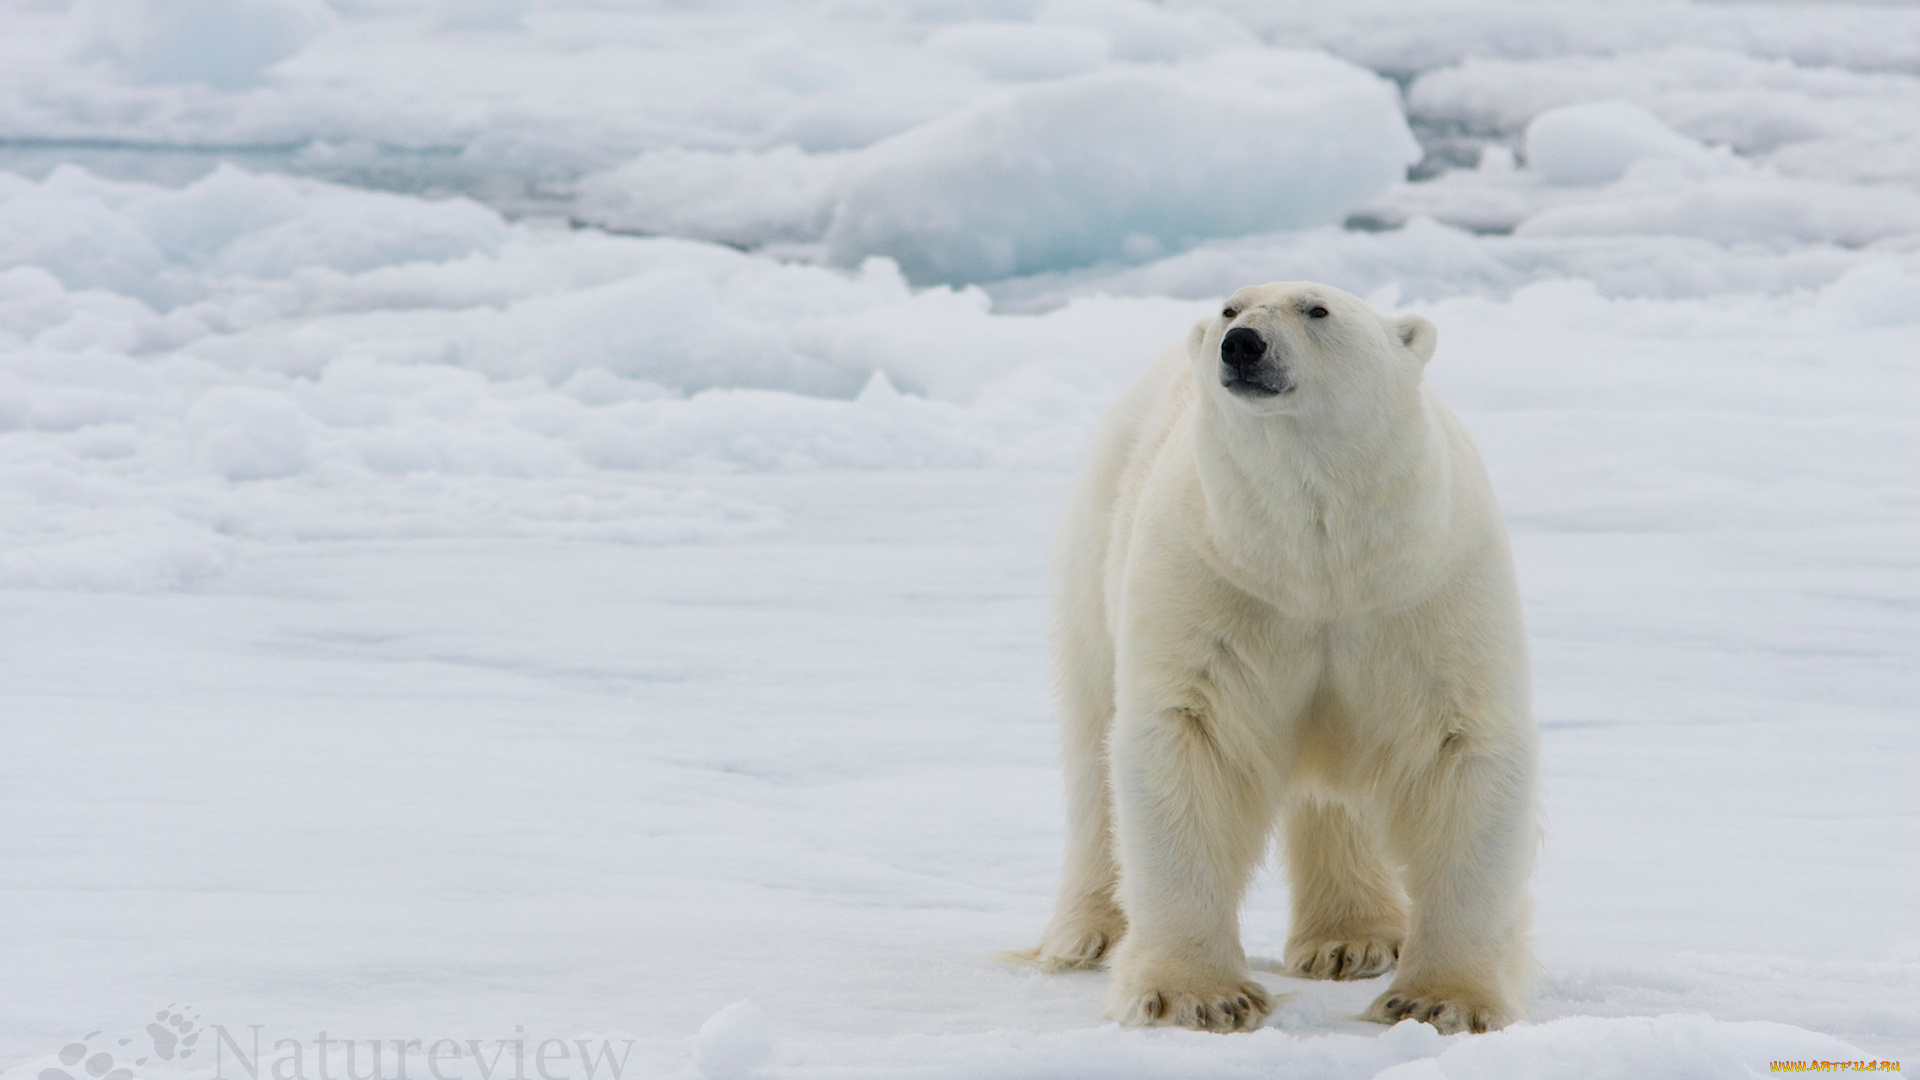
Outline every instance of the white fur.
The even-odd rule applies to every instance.
[[[1485,470],[1467,434],[1422,377],[1435,332],[1421,317],[1383,318],[1349,293],[1306,282],[1247,287],[1147,370],[1110,413],[1072,497],[1056,553],[1055,644],[1069,810],[1069,851],[1055,914],[1032,958],[1052,969],[1110,963],[1110,1017],[1228,1031],[1259,1026],[1272,1004],[1249,974],[1237,914],[1246,883],[1281,825],[1295,899],[1286,961],[1295,974],[1333,979],[1398,973],[1366,1015],[1386,1023],[1411,1015],[1446,1031],[1495,1029],[1522,1014],[1529,876],[1536,839],[1535,756],[1526,646],[1508,540]],[[1261,376],[1291,391],[1253,397],[1223,387],[1222,337],[1232,327],[1250,327],[1269,344]]]

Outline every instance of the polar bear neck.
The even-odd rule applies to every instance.
[[[1291,604],[1391,604],[1431,578],[1431,561],[1449,546],[1433,539],[1449,530],[1453,498],[1450,444],[1437,399],[1423,382],[1406,394],[1336,418],[1293,415],[1255,416],[1203,393],[1191,431],[1198,480],[1217,557],[1231,577],[1275,587]]]
[[[1193,427],[1197,457],[1231,469],[1235,490],[1270,490],[1275,486],[1259,482],[1264,477],[1297,477],[1304,488],[1336,501],[1388,505],[1416,498],[1428,465],[1447,452],[1435,421],[1431,388],[1423,380],[1400,393],[1376,398],[1368,407],[1338,411],[1257,415],[1222,402],[1221,395],[1201,393],[1198,408],[1210,413]]]

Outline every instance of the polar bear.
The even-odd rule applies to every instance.
[[[1296,976],[1348,980],[1398,972],[1364,1017],[1388,1024],[1412,1016],[1445,1032],[1495,1030],[1520,1015],[1529,961],[1527,885],[1536,844],[1536,745],[1521,608],[1505,527],[1476,447],[1422,375],[1437,333],[1424,317],[1382,317],[1354,296],[1322,284],[1288,282],[1243,288],[1147,370],[1110,412],[1072,496],[1055,554],[1054,643],[1069,814],[1067,861],[1055,912],[1031,958],[1050,970],[1109,965],[1108,1016],[1123,1022],[1227,1031],[1257,1028],[1273,1007],[1268,991],[1250,977],[1237,915],[1246,884],[1280,826],[1294,905],[1284,964]]]

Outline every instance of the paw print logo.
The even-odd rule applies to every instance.
[[[145,1029],[152,1044],[152,1053],[164,1061],[176,1058],[190,1058],[199,1036],[197,1015],[187,1016],[192,1006],[186,1006],[176,1012],[175,1006],[171,1006],[156,1013],[154,1022],[148,1024]],[[149,1060],[144,1057],[135,1061],[135,1065],[144,1065]]]
[[[100,1035],[98,1030],[83,1037],[83,1041],[71,1043],[59,1050],[59,1061],[67,1067],[83,1067],[86,1075],[104,1080],[131,1080],[133,1075],[129,1068],[116,1067],[116,1060],[113,1054],[104,1050],[90,1052],[89,1042]],[[39,1075],[39,1080],[77,1080],[64,1069],[50,1067],[42,1070]],[[123,1039],[121,1043],[131,1043],[131,1039]]]
[[[179,1007],[171,1005],[155,1014],[154,1021],[145,1026],[147,1047],[137,1047],[134,1036],[115,1040],[115,1049],[96,1047],[93,1041],[103,1033],[97,1030],[60,1049],[57,1057],[64,1068],[47,1067],[39,1073],[38,1080],[135,1080],[127,1058],[133,1066],[145,1065],[156,1057],[162,1061],[189,1058],[200,1036],[197,1014],[192,1014],[191,1006]]]

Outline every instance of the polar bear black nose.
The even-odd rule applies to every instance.
[[[1221,359],[1225,365],[1242,375],[1259,363],[1266,351],[1268,345],[1257,332],[1245,327],[1237,327],[1228,331],[1221,343]]]

